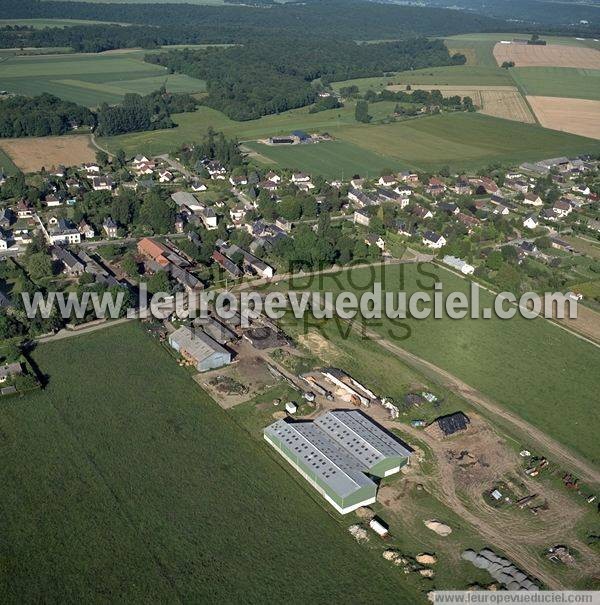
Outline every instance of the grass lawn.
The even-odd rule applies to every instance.
[[[517,84],[526,95],[541,96],[551,96],[600,100],[600,70],[553,67],[521,67],[511,69],[510,72]]]
[[[0,171],[7,175],[15,174],[19,171],[8,154],[4,150],[0,148]]]
[[[32,96],[47,92],[74,102],[92,107],[104,102],[115,103],[121,101],[126,92],[145,94],[157,89],[164,83],[171,92],[200,92],[205,90],[205,82],[180,74],[168,75],[165,68],[143,62],[143,53],[120,53],[47,55],[41,56],[13,56],[0,63],[0,78],[3,89],[14,93]]]
[[[386,157],[364,149],[355,144],[337,140],[313,145],[281,146],[275,147],[257,143],[249,143],[245,145],[270,160],[278,166],[314,174],[321,174],[329,179],[347,179],[354,174],[359,174],[366,177],[379,175],[383,169],[388,168],[396,171],[408,167],[403,162],[391,161]]]
[[[543,320],[526,320],[520,317],[509,320],[489,319],[430,319],[425,320],[377,320],[369,326],[389,340],[396,339],[399,346],[443,368],[508,408],[594,463],[600,462],[600,452],[594,408],[600,386],[600,373],[581,370],[595,368],[600,364],[600,350]],[[324,275],[320,283],[317,279],[308,287],[312,290],[356,290],[360,285],[361,291],[371,290],[373,282],[382,281],[380,271],[370,272],[365,269],[343,272],[335,277]],[[433,285],[433,278],[420,274],[415,266],[385,268],[383,290],[413,292]],[[443,281],[445,293],[468,290],[470,283],[441,268],[429,265],[423,268]],[[491,295],[481,292],[481,308],[491,305]],[[307,285],[305,280],[296,279],[291,287],[300,291]],[[334,346],[341,337],[338,333],[333,340]],[[353,278],[351,286],[348,280],[349,276]]]
[[[384,566],[379,551],[362,549],[345,530],[353,520],[336,517],[263,443],[256,441],[194,384],[189,373],[176,365],[158,342],[145,335],[137,323],[131,323],[39,347],[33,357],[50,379],[46,391],[7,401],[0,406],[0,476],[3,498],[0,593],[2,602],[65,601],[92,602],[327,602],[353,596],[353,603],[412,603],[418,599],[416,590],[409,588],[397,570]]]

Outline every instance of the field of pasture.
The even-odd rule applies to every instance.
[[[116,53],[107,52],[96,54],[75,54],[24,56],[10,56],[0,63],[0,79],[2,88],[12,93],[33,96],[46,92],[83,105],[94,107],[104,102],[117,103],[128,93],[147,94],[165,85],[170,92],[186,92],[193,93],[205,90],[205,82],[180,74],[169,75],[164,67],[148,64],[143,61],[143,54],[134,52]]]
[[[383,564],[380,549],[359,547],[345,529],[353,522],[333,515],[327,505],[264,444],[255,440],[195,384],[189,372],[178,366],[157,341],[150,338],[136,322],[40,346],[33,356],[48,379],[47,389],[0,405],[0,442],[3,515],[0,555],[5,573],[0,575],[0,599],[4,602],[67,601],[110,602],[322,602],[353,595],[353,603],[417,602],[417,592],[397,570]]]
[[[550,96],[568,98],[574,98],[594,100],[600,100],[600,70],[553,67],[519,67],[510,69],[512,77],[525,95],[540,96]]]

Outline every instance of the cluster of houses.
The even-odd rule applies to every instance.
[[[399,217],[396,222],[396,233],[435,251],[444,248],[448,242],[448,233],[452,234],[459,225],[462,232],[470,234],[492,217],[502,217],[512,222],[516,229],[534,230],[544,226],[552,228],[575,212],[588,228],[599,231],[600,223],[592,217],[597,213],[599,199],[585,182],[586,175],[596,173],[599,162],[587,159],[554,158],[534,164],[522,164],[517,171],[507,172],[501,187],[491,176],[467,176],[445,177],[433,176],[422,183],[418,174],[408,171],[380,177],[377,181],[354,178],[349,182],[348,199],[352,206],[354,223],[368,229],[375,214],[371,207],[387,202],[394,204]],[[551,201],[543,199],[544,194],[536,194],[536,185],[542,176],[550,179],[551,186],[558,191],[558,198]],[[385,249],[385,242],[368,233],[365,238],[367,244],[377,241],[380,248]]]

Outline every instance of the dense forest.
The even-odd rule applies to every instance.
[[[61,99],[49,94],[43,94],[37,97],[31,98],[20,96],[11,97],[0,101],[0,137],[48,136],[65,134],[75,126],[95,126],[96,116],[87,108]]]
[[[351,40],[394,39],[426,35],[443,35],[506,28],[506,23],[477,15],[470,15],[450,10],[388,5],[354,0],[311,0],[300,3],[278,4],[263,7],[253,6],[205,6],[189,4],[128,4],[68,2],[29,0],[0,0],[0,11],[4,18],[20,19],[29,18],[65,18],[97,20],[132,24],[137,27],[122,27],[107,24],[38,30],[0,30],[0,47],[39,46],[72,46],[80,49],[98,44],[103,48],[147,46],[170,43],[235,42],[267,40],[277,31],[278,36],[311,37],[325,40],[333,38]]]
[[[188,94],[175,94],[167,93],[164,88],[145,96],[130,94],[126,95],[121,105],[114,106],[102,105],[97,112],[46,93],[33,98],[14,96],[0,101],[0,137],[18,137],[60,135],[80,126],[96,127],[98,133],[106,136],[135,131],[174,127],[171,114],[194,110],[198,102]]]
[[[143,131],[170,128],[177,126],[171,119],[171,114],[194,110],[198,102],[188,94],[168,94],[164,88],[160,90],[145,96],[134,94],[126,94],[121,105],[111,106],[105,104],[101,105],[98,111],[97,122],[97,135],[108,136],[136,131]]]
[[[206,81],[208,96],[203,102],[237,120],[246,120],[307,105],[316,101],[316,89],[311,83],[318,78],[325,85],[332,81],[380,75],[388,71],[400,71],[425,67],[465,63],[463,55],[450,56],[442,40],[413,39],[402,41],[369,45],[358,44],[350,41],[318,40],[311,38],[271,38],[266,41],[259,41],[225,49],[213,48],[198,50],[187,49],[147,55],[146,60]]]

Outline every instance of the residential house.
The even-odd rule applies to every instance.
[[[552,211],[560,218],[564,218],[569,215],[572,211],[572,206],[568,201],[564,199],[560,199],[553,204]]]
[[[162,170],[160,171],[159,172],[159,182],[162,183],[166,183],[170,182],[174,179],[174,175],[168,170]]]
[[[422,243],[426,246],[433,249],[439,249],[446,245],[447,241],[443,236],[429,230],[424,232],[422,240]]]
[[[365,181],[365,179],[356,177],[358,178],[352,178],[350,182],[350,186],[355,189],[359,189],[359,190],[363,188]]]
[[[457,220],[467,228],[469,235],[473,230],[473,229],[480,226],[482,222],[481,220],[465,213],[459,212],[456,216]]]
[[[44,203],[47,207],[51,208],[54,207],[58,207],[62,205],[62,202],[60,198],[53,194],[48,194],[44,199]]]
[[[67,219],[62,218],[58,219],[51,217],[48,222],[49,226],[47,233],[48,240],[52,244],[79,244],[81,241],[81,234],[78,229],[73,226]]]
[[[359,209],[354,212],[353,220],[354,224],[358,224],[369,227],[370,223],[370,217],[366,211]]]
[[[207,190],[207,186],[202,182],[198,180],[195,180],[191,182],[190,188],[195,192],[202,192]]]
[[[263,261],[249,252],[233,244],[228,246],[221,242],[220,247],[220,251],[228,257],[230,258],[239,253],[243,258],[244,265],[249,272],[268,279],[272,278],[275,272],[273,268]],[[216,244],[219,245],[219,240]]]
[[[78,257],[65,248],[58,246],[54,246],[51,251],[54,260],[60,261],[64,267],[66,273],[71,276],[79,276],[83,274],[85,266]]]
[[[225,180],[226,169],[219,161],[214,160],[207,163],[206,168],[212,180]]]
[[[287,233],[291,232],[292,226],[293,226],[291,222],[281,217],[280,217],[276,219],[275,224],[278,228]]]
[[[103,225],[103,230],[108,238],[117,238],[117,233],[118,227],[114,220],[109,216],[104,220]]]
[[[442,195],[446,191],[447,187],[444,182],[440,180],[435,177],[431,177],[426,187],[426,193],[435,197]]]
[[[272,171],[271,171],[266,174],[265,178],[270,181],[276,184],[280,182],[281,181],[281,177],[274,172]]]
[[[504,184],[507,188],[517,192],[518,193],[526,194],[529,189],[529,183],[523,180],[506,180]]]
[[[233,176],[230,176],[229,181],[230,182],[232,186],[237,187],[245,185],[249,184],[248,183],[247,177],[245,175],[241,175],[235,176],[231,175]]]
[[[397,181],[395,177],[390,175],[385,175],[387,176],[381,176],[378,181],[378,185],[385,187],[391,187],[395,185]]]
[[[449,215],[456,215],[460,213],[460,208],[454,203],[441,202],[437,204],[437,208]]]
[[[530,205],[535,207],[539,207],[543,205],[543,202],[540,196],[534,193],[526,193],[522,203],[525,205]]]
[[[18,202],[16,209],[18,219],[27,219],[33,217],[34,209],[32,205],[28,202],[22,199]]]
[[[218,223],[218,219],[216,214],[212,207],[205,207],[197,213],[203,222],[205,227],[209,230],[217,229]]]
[[[92,188],[96,191],[112,191],[114,184],[112,177],[108,176],[96,176],[92,178]]]
[[[13,363],[5,364],[0,367],[0,383],[4,383],[10,378],[23,374],[23,369],[20,362],[14,362]]]
[[[82,169],[89,175],[99,174],[100,172],[100,167],[98,164],[92,163],[85,163],[83,164],[82,165]]]
[[[8,229],[14,221],[14,215],[13,211],[9,208],[2,208],[0,211],[0,228]]]
[[[377,246],[380,250],[385,251],[385,242],[382,237],[376,234],[370,233],[365,237],[364,241],[367,246]]]
[[[278,183],[274,181],[270,180],[265,180],[260,182],[259,182],[257,186],[259,189],[263,189],[267,191],[271,191],[272,192],[277,191],[278,187]]]
[[[237,279],[242,278],[244,274],[242,270],[230,259],[220,252],[215,250],[212,254],[211,257],[217,264],[230,274],[233,278]]]
[[[471,193],[471,186],[468,180],[464,178],[459,178],[456,182],[452,187],[452,190],[458,195],[467,195]]]
[[[539,224],[538,218],[534,215],[530,215],[524,219],[523,224],[524,227],[532,230],[537,228]]]
[[[84,219],[78,224],[78,229],[80,233],[84,238],[89,239],[95,237],[95,232],[92,226],[88,224]]]
[[[432,211],[420,205],[416,204],[411,210],[411,213],[415,216],[421,219],[429,219],[434,217]]]

